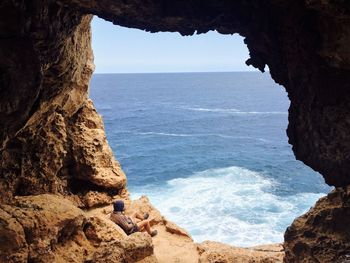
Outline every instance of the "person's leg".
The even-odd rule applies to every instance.
[[[143,220],[144,218],[142,215],[137,212],[133,212],[131,216],[129,217],[136,219]]]
[[[152,235],[150,234],[152,233],[151,229],[150,224],[148,220],[143,220],[145,221],[141,221],[137,223],[138,228],[139,226],[140,231],[146,230],[148,234]]]

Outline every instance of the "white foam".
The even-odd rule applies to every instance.
[[[223,138],[228,139],[240,139],[255,140],[263,142],[268,142],[268,140],[261,138],[257,138],[246,136],[236,136],[221,134],[208,133],[208,134],[203,133],[185,134],[170,133],[156,132],[132,132],[133,134],[140,135],[148,135],[161,136],[180,137],[204,137],[211,136]]]
[[[188,178],[171,179],[163,189],[147,189],[146,193],[134,193],[133,198],[143,194],[147,194],[158,209],[168,218],[188,230],[196,242],[207,240],[223,242],[238,246],[250,246],[267,243],[282,242],[285,228],[290,224],[295,217],[303,213],[313,205],[323,194],[305,193],[287,197],[279,197],[269,192],[276,183],[255,172],[244,168],[232,166],[227,168],[207,170],[195,174]]]
[[[289,114],[287,112],[279,111],[242,111],[237,109],[231,108],[227,109],[221,108],[200,108],[188,107],[184,107],[181,109],[196,111],[210,112],[225,113],[237,115],[285,115]]]
[[[241,112],[237,109],[231,108],[227,109],[219,108],[210,108],[212,109],[206,108],[200,108],[188,107],[184,107],[183,109],[195,111],[213,112],[230,113],[234,113]]]
[[[96,107],[98,110],[99,111],[108,111],[112,110],[112,106],[107,105],[103,104],[105,105],[96,105]]]
[[[191,137],[194,135],[188,134],[178,134],[170,133],[154,132],[138,132],[134,134],[145,135],[156,135],[163,136],[180,137]]]

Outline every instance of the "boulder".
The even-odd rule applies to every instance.
[[[240,248],[231,246],[217,242],[206,241],[198,245],[199,259],[199,263],[233,263],[231,262],[240,263],[282,263],[283,261],[284,254],[282,245],[267,245],[258,247],[246,248]]]

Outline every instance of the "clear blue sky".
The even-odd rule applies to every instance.
[[[147,73],[160,72],[195,72],[228,71],[244,71],[255,70],[254,68],[246,66],[245,62],[249,57],[248,49],[243,42],[243,38],[237,34],[233,35],[222,35],[215,32],[209,32],[205,34],[184,37],[177,33],[150,33],[135,29],[132,29],[116,26],[111,23],[95,17],[92,24],[93,38],[93,47],[95,59],[96,73],[139,73],[143,72]]]

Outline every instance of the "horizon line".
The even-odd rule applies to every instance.
[[[241,71],[237,70],[239,71],[175,71],[157,72],[95,72],[92,74],[102,74],[100,75],[107,74],[105,75],[110,74],[182,74],[201,73],[256,73],[258,72],[263,73],[258,70],[253,70]],[[266,70],[265,72],[270,72]]]

